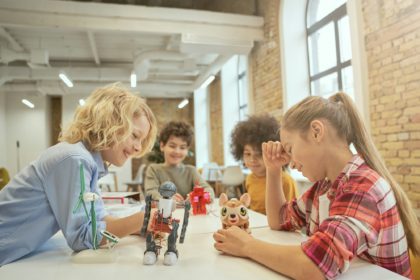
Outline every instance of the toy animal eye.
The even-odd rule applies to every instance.
[[[240,213],[243,217],[244,216],[247,214],[247,209],[245,207],[241,207],[240,209]]]
[[[221,214],[222,216],[226,216],[227,212],[227,208],[225,207],[224,206],[221,210]]]

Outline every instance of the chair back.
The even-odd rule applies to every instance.
[[[6,168],[1,167],[0,170],[0,190],[5,186],[7,185],[10,180],[9,174]]]
[[[202,177],[207,181],[219,181],[222,177],[221,170],[220,166],[216,163],[215,162],[211,162],[203,165],[202,172]]]
[[[224,185],[230,186],[234,186],[242,184],[244,180],[244,175],[240,166],[227,166],[224,170],[221,182]]]
[[[420,280],[420,256],[414,256],[410,249],[410,259],[413,275],[414,276],[414,280]]]
[[[134,181],[140,184],[143,184],[144,180],[145,171],[146,171],[147,164],[143,164],[145,163],[141,164],[134,179]]]

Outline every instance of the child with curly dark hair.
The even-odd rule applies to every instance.
[[[210,193],[212,199],[214,199],[214,192],[212,188],[200,175],[195,167],[191,165],[186,165],[182,163],[186,157],[189,149],[192,143],[194,133],[192,127],[187,123],[183,121],[171,121],[164,126],[159,135],[160,149],[164,155],[164,163],[156,164],[152,164],[147,168],[145,180],[145,188],[146,194],[151,194],[154,199],[159,199],[160,195],[158,189],[161,184],[166,181],[171,181],[177,186],[177,192],[174,197],[178,201],[183,201],[192,190],[196,183],[205,188],[206,191]]]
[[[265,215],[266,211],[265,203],[266,183],[266,168],[262,156],[262,143],[269,141],[280,141],[279,132],[279,125],[275,118],[268,115],[259,115],[257,116],[252,116],[248,119],[237,124],[231,134],[231,152],[235,159],[243,162],[246,167],[250,169],[252,173],[247,176],[245,185],[246,191],[251,195],[251,203],[250,208]],[[287,172],[283,172],[282,180],[285,197],[289,201],[296,197],[297,193],[295,182]]]

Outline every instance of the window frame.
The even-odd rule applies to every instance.
[[[249,113],[248,104],[249,103],[248,98],[248,94],[246,85],[247,83],[247,58],[243,55],[238,55],[237,58],[237,93],[238,107],[238,111],[239,121],[242,121],[248,118]],[[241,61],[242,57],[245,61],[245,66],[243,70],[241,72]],[[240,96],[243,96],[245,101],[244,103],[241,102],[243,98]],[[240,91],[242,90],[243,92]]]
[[[312,0],[307,0],[305,15],[306,37],[307,54],[308,64],[309,90],[311,95],[316,95],[312,90],[312,83],[318,80],[331,74],[336,73],[337,75],[337,86],[339,91],[343,91],[343,80],[342,73],[343,69],[352,65],[352,61],[353,57],[341,63],[340,35],[339,34],[339,21],[348,15],[347,10],[347,1],[343,4],[325,16],[320,20],[314,23],[308,28],[308,14],[310,5]],[[328,69],[322,71],[315,74],[311,75],[311,55],[309,52],[309,40],[310,36],[318,31],[324,27],[332,22],[334,27],[336,56],[336,65]]]

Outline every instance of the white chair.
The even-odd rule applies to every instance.
[[[98,184],[100,189],[102,190],[106,187],[108,191],[111,191],[113,187],[114,189],[114,191],[118,191],[118,182],[117,175],[115,171],[109,171],[109,173],[103,177],[98,180]]]
[[[202,170],[202,177],[207,181],[213,182],[220,181],[222,177],[221,168],[218,164],[214,162],[210,162],[203,165]]]
[[[217,190],[217,197],[222,192],[226,191],[227,194],[229,198],[236,197],[240,198],[240,196],[243,192],[243,185],[245,177],[240,166],[227,166],[224,170],[221,181],[221,184],[222,190]]]
[[[133,181],[128,182],[124,183],[127,185],[127,192],[130,191],[144,191],[142,190],[144,182],[144,177],[147,166],[147,164],[141,164],[138,169],[137,172],[137,173]]]

